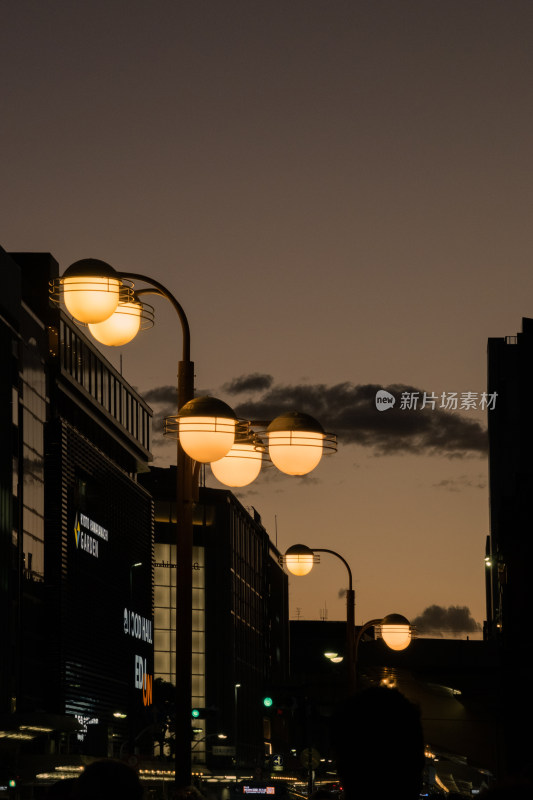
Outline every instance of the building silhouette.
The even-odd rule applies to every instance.
[[[150,710],[153,673],[152,558],[153,538],[152,500],[135,478],[151,458],[149,450],[151,410],[73,322],[49,300],[48,281],[59,273],[57,262],[48,254],[7,254],[0,249],[0,266],[6,289],[0,298],[0,345],[3,369],[0,393],[1,434],[0,475],[0,621],[4,638],[0,663],[0,745],[6,748],[4,764],[17,763],[24,773],[25,751],[44,755],[49,770],[66,754],[118,755],[122,744],[133,740]]]
[[[176,599],[175,594],[176,468],[150,469],[151,409],[101,353],[81,327],[49,299],[49,281],[59,274],[58,264],[49,253],[8,253],[0,249],[0,265],[6,289],[0,297],[0,351],[4,370],[0,388],[0,623],[4,637],[0,662],[0,788],[16,773],[20,783],[37,786],[58,778],[56,767],[77,769],[91,757],[132,758],[138,764],[163,757],[169,764],[157,764],[169,779],[173,705]],[[288,579],[279,564],[279,555],[254,509],[246,509],[230,491],[201,487],[194,513],[193,616],[193,709],[193,766],[213,772],[263,770],[276,740],[271,720],[261,703],[266,691],[287,678],[289,650],[288,617]]]
[[[517,735],[533,712],[533,702],[530,678],[530,650],[528,624],[533,608],[533,597],[531,591],[531,570],[533,554],[532,520],[533,513],[533,319],[523,318],[522,331],[515,336],[488,339],[488,393],[497,393],[495,408],[488,414],[490,494],[490,535],[487,540],[486,561],[487,617],[486,637],[498,645],[500,663],[499,686],[500,711],[503,729],[501,753],[502,773],[513,774],[521,772],[530,760],[532,738],[528,727],[523,735]]]

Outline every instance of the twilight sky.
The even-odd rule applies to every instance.
[[[63,269],[78,258],[98,257],[125,271],[147,274],[166,284],[189,314],[198,389],[218,395],[241,411],[270,413],[297,408],[313,414],[340,437],[339,450],[306,479],[278,478],[271,469],[247,490],[235,492],[245,505],[256,507],[281,550],[296,542],[339,550],[354,572],[357,623],[395,611],[414,619],[428,607],[468,607],[476,622],[484,620],[484,541],[489,529],[485,419],[483,411],[440,408],[443,393],[482,393],[486,385],[486,339],[517,333],[523,316],[533,315],[532,209],[533,6],[529,0],[150,0],[46,0],[0,2],[1,245],[8,251],[51,251]],[[157,413],[169,412],[182,339],[171,308],[156,299],[157,326],[132,345],[107,354],[149,401]],[[309,577],[291,580],[291,616],[342,618],[346,570],[334,559],[325,555]],[[435,393],[435,409],[400,409],[401,392]],[[398,397],[394,409],[378,413],[373,398],[382,386]],[[174,456],[155,431],[155,463],[168,463]]]

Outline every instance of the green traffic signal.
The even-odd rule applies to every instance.
[[[273,705],[273,701],[272,697],[268,696],[267,696],[263,698],[263,705],[268,708],[269,708]]]
[[[193,710],[192,708],[191,714],[192,718],[196,719],[200,717],[200,710],[196,708],[194,708]]]

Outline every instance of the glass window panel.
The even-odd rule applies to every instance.
[[[110,407],[109,398],[109,374],[107,369],[103,366],[102,377],[102,402],[104,407],[109,411]]]
[[[115,378],[115,417],[120,421],[122,421],[124,417],[122,405],[122,398],[121,387],[119,381]]]
[[[205,586],[205,571],[203,567],[197,566],[196,567],[193,572],[193,590],[198,589],[204,592]]]
[[[197,674],[203,674],[205,670],[205,659],[203,654],[196,653],[192,653],[192,673]]]
[[[165,675],[167,676],[167,680],[169,679],[170,671],[170,654],[167,652],[162,652],[156,651],[154,654],[154,670],[157,677]]]
[[[169,607],[171,598],[170,596],[170,592],[168,588],[160,586],[154,586],[154,600],[155,606],[160,607]]]
[[[160,651],[170,651],[170,634],[168,630],[160,630],[156,629],[155,632],[154,642],[154,646],[155,650]]]
[[[193,608],[198,609],[205,609],[205,590],[198,588],[193,588],[192,593],[192,602]]]
[[[14,387],[12,387],[12,421],[15,426],[18,426],[19,415],[18,412],[18,405],[19,397],[17,389]]]
[[[14,457],[13,459],[12,474],[12,492],[14,496],[18,496],[18,458]]]
[[[71,352],[70,365],[70,373],[77,381],[78,361],[77,342],[77,338],[72,331],[71,334],[71,344],[70,348]]]
[[[154,614],[154,625],[155,629],[166,629],[170,628],[170,610],[167,608],[156,608]]]
[[[44,574],[44,546],[42,541],[38,541],[26,532],[23,533],[23,549],[26,556],[26,567],[30,568],[27,564],[31,564],[32,571],[40,574]]]
[[[205,675],[196,674],[192,676],[192,696],[205,697]]]
[[[195,562],[201,567],[205,567],[205,548],[203,547],[193,546],[192,553],[193,562]]]
[[[193,630],[200,631],[205,631],[205,614],[203,610],[193,609],[192,614],[192,626]]]
[[[156,543],[154,551],[155,555],[155,561],[157,562],[170,561],[170,545],[160,543]]]
[[[170,570],[164,567],[155,567],[154,572],[154,581],[156,586],[169,586]]]

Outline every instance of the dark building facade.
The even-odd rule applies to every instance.
[[[495,408],[489,414],[490,504],[490,536],[487,543],[487,637],[498,644],[501,667],[499,688],[505,745],[502,749],[502,768],[504,772],[518,773],[529,761],[533,738],[530,733],[518,737],[516,733],[533,712],[533,698],[530,686],[529,641],[527,622],[533,610],[533,596],[531,590],[531,568],[533,553],[533,417],[532,408],[533,386],[533,319],[523,318],[522,331],[515,336],[488,339],[488,393],[497,393]]]
[[[262,767],[272,748],[269,720],[265,714],[261,699],[274,683],[287,680],[288,671],[288,580],[278,561],[279,553],[270,540],[257,512],[246,510],[230,491],[201,487],[194,517],[193,640],[193,705],[198,707],[201,716],[192,723],[197,730],[193,751],[193,763],[204,764],[216,772],[232,767],[243,768]],[[155,564],[155,675],[171,682],[175,680],[171,621],[175,612],[174,576],[175,548],[175,503],[176,471],[173,467],[166,469],[155,468],[139,478],[153,494],[155,503]]]
[[[0,250],[2,276],[9,289],[0,300],[0,343],[3,371],[0,398],[2,449],[0,457],[0,561],[1,623],[7,637],[6,660],[1,659],[0,709],[4,743],[13,740],[25,743],[20,732],[32,727],[46,733],[48,751],[108,755],[130,747],[145,721],[151,701],[153,674],[153,589],[152,580],[153,518],[151,498],[137,481],[137,472],[148,464],[151,410],[75,324],[49,300],[48,281],[58,274],[58,265],[49,254],[8,254]]]

